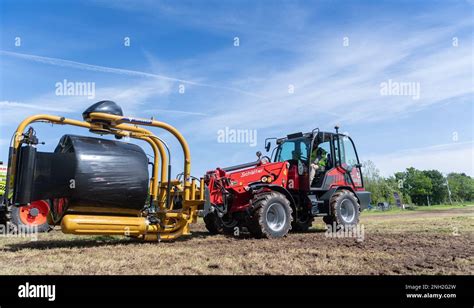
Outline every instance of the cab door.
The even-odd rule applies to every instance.
[[[353,140],[348,136],[340,134],[335,136],[335,142],[334,142],[336,162],[337,166],[343,169],[347,175],[348,179],[348,184],[353,185],[355,189],[363,188],[363,181],[360,162],[358,156]]]
[[[313,183],[309,183],[309,171],[308,174],[308,182],[310,186],[310,189],[320,189],[325,181],[326,176],[330,170],[334,169],[334,152],[332,144],[333,140],[332,139],[332,135],[324,132],[320,132],[313,137],[311,144],[310,150],[307,157],[311,157],[312,149],[317,149],[319,148],[323,150],[326,156],[326,165],[324,170],[316,172],[316,178],[315,185],[310,185]]]

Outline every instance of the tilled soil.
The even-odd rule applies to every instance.
[[[363,232],[357,237],[343,238],[329,237],[321,220],[317,219],[308,233],[291,233],[288,237],[274,240],[254,239],[244,235],[238,238],[220,235],[212,236],[206,232],[202,223],[194,225],[192,235],[170,243],[143,243],[119,237],[85,237],[66,235],[56,231],[41,235],[37,241],[14,238],[0,238],[0,250],[2,257],[0,264],[0,274],[212,274],[252,274],[263,275],[286,274],[320,275],[325,274],[375,275],[394,274],[470,274],[474,274],[473,240],[474,230],[473,207],[449,212],[415,213],[368,215],[361,218]]]

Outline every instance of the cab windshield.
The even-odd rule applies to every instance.
[[[274,162],[280,162],[292,160],[299,160],[308,161],[308,150],[310,146],[308,139],[304,138],[299,138],[301,139],[297,139],[287,140],[279,145],[276,152]]]

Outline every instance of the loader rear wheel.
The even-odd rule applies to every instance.
[[[348,190],[340,190],[333,194],[330,201],[330,215],[323,217],[324,223],[332,225],[336,222],[336,227],[340,226],[345,227],[353,226],[359,224],[360,206],[358,200],[354,194],[354,193]]]
[[[32,201],[30,205],[18,207],[19,206],[12,206],[11,213],[11,219],[12,223],[18,227],[19,231],[27,233],[38,232],[44,232],[49,231],[50,227],[47,221],[51,205],[49,201],[43,200],[36,201]]]
[[[255,209],[248,230],[257,238],[280,238],[286,236],[291,228],[293,218],[289,200],[282,194],[277,192],[276,192],[272,192],[255,196],[252,203]]]

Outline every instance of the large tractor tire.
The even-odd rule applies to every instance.
[[[222,219],[217,215],[215,211],[214,212],[207,214],[204,218],[205,225],[207,230],[212,234],[223,234],[230,235],[234,234],[235,228],[239,226],[238,220],[232,219],[228,219],[225,215]]]
[[[50,225],[48,223],[48,217],[50,209],[51,203],[45,200],[37,200],[39,201],[34,201],[28,206],[23,206],[19,207],[15,206],[12,206],[11,211],[11,220],[14,225],[18,228],[20,232],[28,233],[37,232],[46,232],[50,229]]]
[[[250,225],[248,227],[251,234],[257,238],[280,238],[286,236],[292,227],[292,209],[289,201],[283,194],[276,192],[270,192],[272,193],[267,193],[256,195],[252,201],[252,204],[255,210],[252,216]]]
[[[337,228],[343,227],[344,228],[354,226],[359,223],[360,210],[360,206],[358,200],[352,191],[342,189],[335,192],[330,200],[330,214],[322,218],[324,222],[332,227],[335,223]]]
[[[303,214],[297,215],[297,217],[293,219],[292,226],[292,231],[297,232],[306,232],[312,226],[313,218],[309,213],[305,213]]]
[[[223,233],[223,226],[221,218],[217,215],[215,211],[207,214],[203,219],[207,230],[212,234],[214,235]]]

